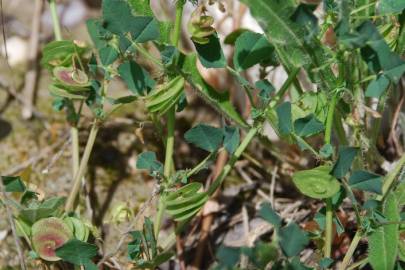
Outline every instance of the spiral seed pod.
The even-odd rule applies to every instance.
[[[159,117],[164,114],[173,106],[177,103],[181,96],[185,81],[183,77],[177,75],[177,77],[166,83],[162,85],[155,90],[148,96],[146,104],[147,109],[152,113],[157,113]]]
[[[76,69],[72,67],[57,67],[53,70],[53,74],[56,80],[64,86],[68,87],[69,89],[73,91],[75,90],[82,91],[90,85],[89,83],[89,79],[86,73],[78,69]]]
[[[211,26],[214,22],[214,18],[210,16],[204,15],[206,11],[205,7],[201,4],[192,14],[190,20],[188,24],[188,30],[191,35],[191,39],[195,42],[201,44],[207,44],[209,41],[209,36],[215,33],[215,29]]]
[[[81,241],[82,241],[86,242],[88,239],[90,231],[89,228],[84,222],[77,218],[73,217],[65,217],[63,220],[73,233],[75,238]]]
[[[300,171],[294,174],[292,178],[294,183],[301,193],[312,198],[320,199],[329,198],[336,194],[340,189],[340,184],[338,180],[330,174],[331,167],[326,165],[324,166],[320,166],[313,169]]]
[[[63,220],[55,217],[51,217],[49,218],[41,219],[32,226],[32,244],[34,249],[39,256],[43,259],[47,261],[57,261],[61,259],[55,255],[55,251],[56,249],[66,243],[69,239],[73,238],[72,232]]]
[[[175,192],[168,195],[166,199],[166,205],[168,213],[177,221],[181,221],[186,220],[190,218],[200,211],[201,208],[209,198],[206,192],[199,192],[203,187],[202,183],[198,183],[194,182],[184,186]]]

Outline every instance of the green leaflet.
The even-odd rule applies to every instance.
[[[124,0],[103,0],[102,11],[103,9],[103,17],[104,27],[111,32],[124,38],[129,32],[132,40],[139,43],[143,43],[149,41],[158,39],[160,34],[158,24],[154,17],[148,16],[134,16],[128,3]]]
[[[207,37],[208,42],[203,44],[195,42],[194,43],[200,61],[203,66],[207,68],[222,68],[226,67],[226,60],[223,52],[221,46],[218,36],[215,33]]]
[[[193,88],[193,89],[198,91],[197,93],[206,101],[215,108],[222,114],[227,118],[230,119],[240,126],[243,127],[248,127],[245,121],[239,113],[235,109],[229,98],[228,93],[221,93],[217,92],[214,88],[204,81],[197,68],[196,59],[196,54],[190,54],[185,57],[183,68],[188,74],[183,74],[186,78],[187,82],[189,82]]]
[[[271,58],[271,55],[274,49],[265,36],[261,34],[248,31],[246,31],[237,38],[235,45],[235,51],[233,59],[234,66],[237,71],[241,71],[249,68],[261,62],[263,62]]]
[[[344,177],[350,169],[353,161],[358,153],[359,149],[355,147],[354,147],[343,146],[339,148],[339,156],[333,167],[331,174],[337,178],[340,179]]]
[[[118,71],[120,76],[125,82],[129,90],[135,94],[140,95],[144,95],[154,88],[155,82],[150,76],[148,72],[133,60],[127,60],[118,67]]]
[[[272,224],[277,228],[281,227],[282,223],[282,219],[281,218],[275,211],[272,207],[270,203],[263,203],[260,208],[259,214],[263,219]]]
[[[313,169],[307,170],[303,170],[295,173],[292,178],[294,183],[301,193],[312,198],[321,199],[334,197],[333,196],[340,191],[340,184],[336,178],[330,175],[331,167],[326,165],[324,166],[320,166]]]
[[[365,95],[367,97],[372,97],[379,98],[385,91],[389,85],[389,80],[386,76],[382,75],[380,75],[370,83],[367,87]]]
[[[224,136],[224,132],[222,129],[203,124],[198,124],[198,125],[187,131],[184,136],[187,142],[191,143],[204,150],[211,152],[218,150],[221,145],[223,141]]]
[[[157,160],[156,155],[154,152],[149,151],[145,152],[144,152],[139,155],[136,164],[136,168],[139,169],[144,169],[148,170],[152,173],[156,172],[163,173],[163,165]]]
[[[153,12],[150,5],[150,0],[128,0],[129,5],[131,6],[136,14],[140,14],[152,17],[156,17]],[[171,31],[173,27],[173,23],[169,21],[157,21],[160,34],[159,41],[162,43],[169,44],[170,42],[170,37]]]
[[[376,193],[381,195],[382,193],[382,176],[372,173],[365,171],[356,171],[350,176],[349,181],[349,185],[353,188],[362,190]]]
[[[56,250],[56,255],[61,258],[65,261],[79,266],[84,265],[86,269],[90,268],[93,264],[90,259],[94,257],[98,254],[98,249],[96,245],[90,244],[76,239],[72,239],[66,243],[61,247]]]
[[[368,238],[369,244],[369,261],[373,269],[378,269],[390,270],[394,269],[396,259],[398,251],[399,234],[398,230],[399,226],[398,224],[391,224],[378,227]],[[389,194],[383,206],[382,213],[386,218],[388,222],[396,222],[400,221],[400,218],[398,209],[397,202],[393,194]]]
[[[325,127],[324,127],[323,123],[318,120],[313,114],[311,114],[303,118],[300,118],[294,121],[294,130],[298,136],[304,137],[308,137],[319,133],[323,131]]]
[[[291,107],[291,103],[289,102],[284,102],[276,108],[276,110],[278,118],[278,127],[281,135],[288,135],[292,132],[293,132],[292,118]]]
[[[223,144],[226,150],[227,150],[229,154],[233,154],[236,150],[239,145],[240,141],[240,132],[239,128],[234,127],[230,126],[225,126],[224,131],[224,139]]]
[[[288,47],[288,60],[291,65],[298,67],[310,63],[310,58],[304,45],[304,34],[298,25],[293,22],[289,19],[294,13],[294,1],[288,0],[283,1],[269,0],[242,0],[242,2],[249,6],[253,15],[258,21],[264,30],[271,43],[276,49],[277,52],[281,51],[286,52],[286,47]]]
[[[309,242],[309,238],[305,232],[301,230],[299,226],[293,222],[286,226],[279,229],[278,238],[279,236],[279,244],[284,254],[288,257],[292,257],[298,255],[305,247]]]

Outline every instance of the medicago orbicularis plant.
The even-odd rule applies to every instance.
[[[73,186],[67,200],[56,198],[39,201],[33,191],[27,190],[19,177],[3,177],[6,191],[23,193],[14,218],[20,232],[36,256],[46,261],[63,261],[89,269],[96,269],[95,263],[101,264],[116,254],[101,254],[92,243],[98,232],[75,211],[80,199],[81,184],[100,127],[119,108],[140,100],[144,102],[149,117],[159,130],[165,122],[162,136],[165,146],[165,160],[160,162],[154,152],[146,151],[138,156],[136,168],[148,171],[158,184],[158,202],[156,216],[145,219],[142,230],[129,232],[133,240],[128,244],[128,257],[138,268],[155,268],[173,257],[175,234],[180,235],[209,199],[220,187],[252,140],[256,138],[266,146],[268,142],[263,133],[263,126],[267,121],[281,138],[314,156],[314,166],[294,173],[291,180],[303,195],[324,202],[325,206],[314,217],[318,225],[314,231],[306,232],[295,222],[283,220],[268,203],[262,205],[258,215],[274,226],[271,244],[259,240],[253,247],[233,248],[222,246],[218,251],[216,269],[236,269],[244,257],[252,268],[263,269],[270,264],[275,269],[308,269],[298,256],[312,240],[318,255],[317,268],[347,268],[361,239],[367,239],[369,253],[357,264],[361,266],[368,263],[375,269],[393,269],[400,266],[405,257],[405,245],[400,239],[404,183],[396,181],[405,163],[405,156],[401,157],[391,172],[384,176],[374,173],[380,165],[376,145],[382,120],[362,112],[371,99],[378,101],[377,113],[382,115],[388,97],[399,90],[400,80],[405,71],[405,62],[401,58],[405,52],[404,1],[332,0],[316,1],[242,0],[263,29],[263,34],[239,28],[225,38],[225,44],[235,47],[231,62],[226,59],[215,24],[204,3],[193,2],[195,9],[188,20],[186,33],[181,33],[185,0],[177,0],[175,22],[156,19],[148,0],[103,0],[102,17],[88,20],[87,28],[94,45],[70,40],[62,40],[56,15],[54,20],[56,40],[44,46],[42,64],[52,73],[53,83],[49,86],[56,110],[65,111],[74,136],[81,119],[81,110],[86,105],[93,113],[93,124],[82,156],[78,158],[78,146],[73,148]],[[187,106],[186,86],[192,89],[228,121],[221,129],[201,122],[185,133],[184,140],[208,152],[206,157],[192,169],[177,169],[173,161],[176,114]],[[231,103],[228,94],[218,92],[203,79],[196,62],[209,69],[226,69],[241,86],[252,106],[249,119],[244,119]],[[356,230],[346,255],[340,260],[333,257],[333,234],[346,231],[337,214],[345,198],[350,201],[355,216]],[[223,150],[229,154],[229,160],[209,187],[205,191],[201,183],[192,181],[193,175],[206,168]],[[279,90],[266,78],[270,68],[281,66],[289,76]],[[164,242],[160,237],[162,218],[166,212],[175,222],[175,229]],[[108,86],[114,80],[123,80],[129,94],[113,99]],[[191,40],[196,50],[192,53],[183,52],[180,41],[182,34]],[[260,78],[253,82],[244,77],[244,71],[259,65]],[[300,73],[306,76],[316,90],[305,89],[299,78]],[[142,65],[139,59],[147,60],[155,72]],[[322,20],[313,14],[316,8],[322,9]],[[359,199],[358,191],[367,195]],[[93,259],[99,253],[102,260]],[[322,141],[321,145],[312,142]]]

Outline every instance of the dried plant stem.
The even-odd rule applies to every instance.
[[[75,175],[73,182],[73,186],[68,198],[65,206],[65,210],[66,212],[70,212],[74,210],[74,207],[76,199],[80,190],[81,182],[82,178],[83,178],[86,171],[88,162],[95,142],[97,134],[99,130],[99,123],[96,121],[94,121],[89,135],[83,155],[82,159],[81,160],[79,168],[76,174]]]
[[[341,270],[345,270],[349,264],[358,245],[362,237],[362,234],[360,230],[358,230],[354,236],[348,250],[345,255],[341,265],[340,265],[339,269]]]

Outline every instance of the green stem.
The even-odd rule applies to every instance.
[[[205,167],[207,162],[215,155],[218,153],[216,152],[212,152],[203,160],[187,173],[187,178],[188,178],[197,173]]]
[[[345,255],[341,265],[339,269],[341,270],[345,270],[348,266],[358,245],[362,237],[362,234],[360,230],[358,230],[354,236],[348,250]]]
[[[174,142],[175,120],[176,106],[175,105],[171,108],[170,108],[167,114],[167,135],[165,156],[164,171],[164,175],[168,180],[171,174],[174,165],[173,160]],[[180,39],[182,22],[183,10],[185,2],[183,0],[179,0],[176,4],[176,16],[174,28],[174,32],[172,42],[174,46],[178,47]],[[164,213],[165,207],[165,196],[163,193],[159,201],[158,210],[155,221],[154,226],[154,233],[157,240],[159,234],[160,228]],[[162,64],[159,62],[160,66]]]
[[[379,133],[380,133],[381,125],[383,117],[382,117],[375,119],[375,121],[373,124],[371,137],[371,141],[370,143],[372,147],[375,147],[377,142]],[[377,112],[381,114],[382,115],[384,111],[386,102],[390,91],[391,85],[388,88],[380,98],[377,107]]]
[[[74,177],[73,186],[71,191],[66,202],[65,209],[66,212],[69,212],[74,211],[74,207],[76,199],[79,193],[81,184],[81,181],[86,171],[88,162],[96,139],[97,134],[99,130],[99,124],[96,120],[92,126],[86,145],[80,165],[78,170]]]
[[[330,258],[332,252],[333,230],[333,206],[332,199],[329,197],[326,201],[326,216],[325,239],[324,256]],[[332,130],[334,115],[335,110],[339,95],[339,91],[333,95],[330,106],[329,105],[328,112],[326,122],[325,135],[324,140],[325,144],[331,144]]]
[[[325,130],[325,138],[324,140],[325,144],[331,144],[332,130],[334,115],[335,110],[338,99],[339,93],[335,93],[332,98],[331,102],[329,106],[327,116]]]
[[[236,162],[240,157],[250,143],[257,134],[259,130],[259,126],[253,126],[249,131],[244,139],[230,158],[228,162],[224,167],[221,172],[209,188],[208,192],[209,196],[213,195],[215,192],[217,190],[228,175],[234,166]]]
[[[62,37],[60,24],[56,6],[56,0],[49,0],[50,9],[52,20],[55,37],[55,40],[59,41],[62,40]]]

